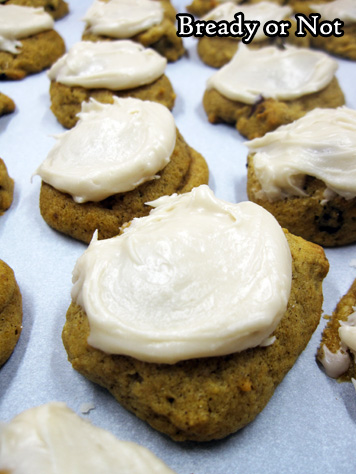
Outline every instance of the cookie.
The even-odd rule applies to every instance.
[[[89,41],[99,41],[117,39],[130,39],[139,43],[146,47],[150,47],[166,58],[170,62],[176,61],[184,54],[185,50],[183,45],[182,38],[178,37],[175,25],[175,16],[172,21],[172,5],[166,1],[160,3],[156,0],[112,0],[106,1],[100,0],[96,0],[84,16],[84,20],[86,24],[86,28],[82,36],[82,40]]]
[[[257,3],[238,5],[232,2],[223,3],[204,16],[202,20],[210,24],[217,23],[226,23],[236,22],[234,14],[243,14],[244,22],[259,22],[257,30],[253,33],[244,31],[238,32],[242,35],[236,37],[217,35],[215,36],[205,35],[198,40],[197,50],[200,58],[204,63],[212,67],[220,68],[226,64],[232,59],[236,52],[240,41],[242,40],[251,47],[256,48],[261,48],[281,41],[281,36],[272,38],[265,36],[263,28],[266,23],[272,21],[281,22],[284,20],[289,20],[293,10],[288,6],[282,6],[270,1],[262,1]],[[291,34],[290,30],[286,30]]]
[[[10,4],[23,6],[36,7],[36,8],[41,7],[56,20],[60,19],[67,15],[69,11],[68,3],[63,0],[5,0],[4,4]]]
[[[153,50],[128,40],[118,40],[119,41],[96,42],[81,42],[74,45],[68,53],[56,63],[52,67],[48,74],[51,80],[50,88],[51,110],[62,125],[67,128],[73,127],[78,120],[77,115],[80,111],[82,102],[87,101],[91,98],[104,103],[113,103],[113,96],[124,97],[131,97],[158,102],[171,109],[174,107],[175,95],[171,82],[165,74],[166,60]],[[92,79],[91,68],[95,60],[99,71]],[[71,61],[70,74],[69,79],[66,75],[66,60]],[[78,61],[78,66],[73,73],[74,61]],[[86,61],[80,61],[81,55],[85,55]],[[102,60],[103,56],[109,59],[103,64]]]
[[[133,474],[175,474],[172,470],[148,449],[134,442],[121,441],[109,432],[92,424],[88,421],[83,419],[61,402],[52,402],[28,409],[19,414],[7,423],[2,423],[0,438],[1,447],[0,472],[23,472],[24,463],[27,470],[34,472],[40,472],[44,465],[47,474],[53,474],[57,472],[85,472],[89,474],[116,472],[129,472]]]
[[[0,259],[0,367],[6,362],[12,353],[20,336],[22,328],[22,299],[20,291],[15,278],[13,270],[4,262]]]
[[[356,192],[354,171],[356,167],[356,114],[354,110],[344,107],[336,109],[315,109],[293,123],[282,127],[260,138],[246,143],[249,149],[247,191],[249,199],[262,206],[274,215],[280,224],[291,232],[315,243],[329,247],[346,245],[356,241]]]
[[[224,295],[227,286],[239,293],[249,275],[245,271],[242,277],[237,270],[227,284],[220,287],[222,275],[217,268],[207,290],[200,278],[210,279],[210,261],[224,253],[226,233],[217,231],[221,244],[212,253],[208,244],[205,257],[195,260],[188,236],[195,218],[199,225],[206,206],[201,202],[200,188],[191,192],[199,201],[199,212],[188,216],[187,235],[174,224],[176,234],[173,247],[169,246],[164,221],[161,234],[151,246],[153,259],[144,258],[145,250],[141,246],[142,239],[132,242],[129,253],[143,271],[142,265],[151,264],[152,294],[147,298],[147,288],[140,285],[146,280],[139,275],[137,281],[127,265],[124,254],[115,252],[113,267],[125,272],[125,283],[117,274],[114,292],[119,296],[113,315],[130,305],[126,298],[131,295],[132,284],[136,281],[137,294],[132,303],[134,308],[137,303],[144,313],[132,314],[125,311],[129,333],[125,336],[112,327],[111,336],[107,341],[109,346],[117,344],[125,346],[122,350],[136,355],[120,355],[115,349],[103,350],[97,347],[105,336],[99,332],[95,335],[89,328],[88,314],[77,301],[88,301],[82,290],[83,268],[88,276],[97,270],[88,266],[89,260],[80,259],[73,274],[73,301],[68,310],[62,338],[73,368],[92,381],[108,389],[122,405],[155,428],[177,441],[205,441],[222,438],[240,429],[249,423],[262,411],[278,385],[306,346],[319,321],[322,304],[322,281],[328,270],[328,264],[322,248],[281,230],[277,242],[272,238],[273,245],[291,259],[289,270],[275,273],[280,291],[267,293],[271,296],[282,299],[280,318],[273,332],[259,345],[247,348],[252,343],[242,338],[232,342],[225,332],[236,329],[237,321],[248,319],[252,313],[239,313],[239,303],[234,304],[230,298],[222,305],[221,314],[212,315],[213,320],[225,319],[227,313],[235,313],[235,323],[218,322],[212,336],[209,331],[211,306],[216,304],[210,290],[215,283]],[[190,290],[195,294],[189,299],[189,284],[181,273],[182,266],[188,274],[195,261],[200,262],[200,271],[193,271],[196,286]],[[242,305],[261,307],[266,301],[249,293]],[[256,252],[255,242],[260,242],[261,229],[254,235],[256,239],[245,241],[248,254]],[[181,277],[168,313],[169,296],[177,274]],[[164,214],[172,212],[169,198],[162,203],[163,209],[156,219],[165,219]],[[145,326],[147,308],[156,318],[153,332],[149,323]],[[175,248],[181,265],[171,267],[171,248]],[[194,248],[199,253],[210,236],[214,239],[214,229]],[[206,354],[180,361],[182,347],[187,350],[185,357],[192,353]],[[252,271],[253,284],[261,288],[259,281],[261,266],[258,271]],[[185,327],[197,332],[190,346],[188,334],[184,337]],[[185,311],[190,311],[200,322],[193,325],[185,316]],[[186,253],[181,254],[180,243],[181,235],[188,244]],[[170,363],[150,361],[158,359],[161,349]],[[208,207],[217,212],[215,199],[210,196]],[[181,310],[185,321],[183,331],[177,320]],[[176,323],[174,336],[169,330],[170,317]],[[93,249],[100,263],[100,247],[96,243]],[[145,235],[150,235],[155,216],[152,212],[152,219]],[[226,202],[218,219],[231,209]],[[264,226],[266,242],[270,237],[269,224]],[[262,209],[254,205],[253,210],[267,218],[268,213],[262,213]],[[128,229],[125,242],[129,242],[128,232],[139,223],[134,221]],[[158,301],[163,290],[162,305],[154,306],[152,301]],[[234,253],[229,246],[229,260],[235,262]],[[161,263],[159,248],[164,248],[165,257]],[[192,306],[192,301],[201,303],[206,310],[201,312],[200,304]],[[94,307],[88,307],[92,318],[96,314]],[[115,247],[116,239],[104,243]],[[285,293],[285,286],[291,281],[291,289]],[[90,322],[90,327],[96,327],[96,318]],[[243,203],[244,209],[250,209],[250,203]],[[101,280],[94,284],[99,288],[103,285]],[[137,322],[137,334],[131,326]],[[238,352],[232,347],[246,347]],[[225,343],[230,347],[224,355]],[[204,225],[202,232],[208,231],[209,227]],[[248,337],[255,336],[256,332],[250,332]],[[220,355],[208,356],[211,351]],[[119,263],[122,255],[123,269]],[[231,223],[234,219],[228,219],[228,227]],[[185,302],[181,308],[181,296]],[[158,201],[156,211],[161,209]]]
[[[30,74],[37,73],[51,66],[65,51],[65,45],[63,39],[53,28],[53,20],[51,16],[44,12],[38,14],[38,9],[14,5],[0,5],[0,15],[4,21],[2,26],[0,22],[0,34],[6,38],[5,46],[0,52],[0,79],[19,80]]]
[[[356,280],[354,280],[347,293],[341,298],[327,324],[323,331],[320,346],[317,353],[317,358],[324,367],[327,374],[331,377],[349,381],[356,376],[356,368],[354,356],[353,356],[355,348],[349,343],[353,340],[355,345],[355,330],[354,332],[355,320],[356,292]]]
[[[331,34],[327,36],[323,36],[319,34],[315,35],[306,30],[306,35],[303,39],[303,45],[326,51],[331,54],[356,61],[356,10],[353,0],[337,0],[330,2],[324,0],[323,2],[311,2],[299,1],[295,2],[294,9],[295,13],[299,13],[308,17],[312,14],[317,13],[321,14],[320,22],[325,21],[333,22],[336,18],[344,23],[340,30],[344,33],[340,35]],[[295,41],[298,42],[298,38],[293,37]]]
[[[11,98],[0,92],[0,116],[11,113],[15,110],[15,104]]]
[[[224,1],[214,0],[193,0],[191,4],[186,7],[189,12],[196,16],[200,17],[206,14],[214,8],[215,8]],[[237,5],[242,4],[253,4],[258,3],[263,0],[237,0],[233,2],[237,4]],[[285,0],[269,0],[272,2],[281,5],[285,3]]]
[[[49,174],[43,166],[38,171],[43,180],[40,195],[40,210],[43,218],[53,228],[82,241],[89,243],[95,230],[98,230],[100,239],[111,237],[118,234],[121,226],[132,218],[147,215],[151,208],[146,203],[164,195],[189,191],[194,187],[208,182],[208,168],[204,158],[187,144],[175,126],[172,114],[164,107],[159,104],[131,99],[115,99],[115,104],[105,106],[93,101],[83,108],[88,110],[84,117],[94,116],[95,109],[99,110],[93,126],[80,122],[69,133],[84,130],[82,138],[75,138],[64,147],[64,153],[59,149],[60,156],[65,155],[65,166],[70,178],[70,159],[68,155],[72,147],[71,142],[83,143],[84,152],[79,145],[73,145],[75,158],[83,156],[83,164],[78,165],[79,176],[74,178],[74,183],[62,183],[56,174]],[[107,114],[116,106],[125,111],[117,119],[118,142],[110,141],[115,125],[100,129],[98,122],[108,121]],[[93,178],[95,170],[89,167],[88,179],[86,166],[91,156],[93,163],[99,163],[98,178]],[[169,146],[153,137],[151,131],[156,127],[165,141],[169,138]],[[88,145],[87,139],[91,126],[96,130],[95,143]],[[152,169],[157,149],[164,150],[156,169]],[[147,121],[135,121],[134,114],[145,114],[148,109]],[[121,166],[119,160],[128,160],[126,156],[131,157],[133,166],[129,168],[126,161]],[[118,168],[110,170],[109,166],[116,161]],[[106,175],[110,178],[108,190],[106,186]],[[103,192],[99,187],[99,182],[103,178]],[[120,132],[121,127],[125,127],[125,133]],[[101,169],[108,170],[105,176]],[[142,163],[138,160],[142,153]],[[89,190],[84,190],[92,182]],[[106,161],[106,154],[111,158]],[[48,156],[50,164],[52,158]]]
[[[6,166],[3,160],[0,157],[0,216],[9,208],[11,204],[13,199],[14,183],[13,179],[9,177]]]
[[[307,49],[288,46],[281,50],[274,46],[256,50],[248,48],[240,44],[239,48],[233,59],[210,78],[203,99],[203,105],[209,121],[213,123],[223,122],[234,125],[241,134],[249,139],[259,137],[281,125],[289,123],[301,117],[307,112],[317,107],[330,108],[341,106],[345,102],[343,93],[334,74],[338,64],[323,53],[313,52]],[[307,59],[309,52],[317,56],[311,56]],[[308,63],[308,72],[305,71]]]

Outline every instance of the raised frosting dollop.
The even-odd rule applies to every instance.
[[[92,33],[99,35],[103,35],[115,38],[129,38],[162,22],[164,13],[161,3],[155,0],[108,0],[110,1],[95,0],[92,5],[86,13],[83,19],[86,23],[88,30]]]
[[[0,5],[0,50],[9,52],[13,54],[18,54],[21,50],[21,42],[18,40],[52,29],[54,25],[54,21],[52,17],[41,8],[36,8],[13,5]]]
[[[229,1],[222,3],[213,9],[202,18],[203,20],[208,21],[212,20],[217,22],[222,20],[230,22],[235,21],[234,15],[238,13],[243,13],[244,17],[244,21],[259,21],[260,25],[254,37],[257,41],[266,39],[266,36],[263,31],[263,26],[269,21],[273,20],[278,22],[290,16],[293,10],[290,6],[282,6],[272,2],[266,1],[262,1],[258,3],[249,5],[237,5],[236,2]]]
[[[70,194],[76,202],[99,201],[114,194],[132,190],[144,182],[156,178],[158,172],[168,164],[176,142],[176,128],[173,116],[167,108],[158,103],[131,98],[115,98],[113,104],[103,104],[91,99],[88,103],[83,102],[78,121],[74,128],[56,137],[57,142],[36,172],[47,183],[59,190]]]
[[[57,402],[52,402],[41,406],[29,409],[16,416],[11,422],[0,424],[0,471],[13,474],[27,474],[31,473],[60,474],[68,473],[83,474],[111,474],[115,473],[146,474],[173,474],[175,473],[148,449],[133,442],[120,441],[111,433],[92,424],[78,416],[63,403]]]
[[[345,25],[351,24],[356,22],[356,4],[354,0],[336,0],[326,3],[310,3],[309,6],[312,10],[317,12],[321,14],[321,19],[324,20],[332,21],[336,19],[343,21]]]
[[[277,99],[293,99],[322,90],[330,83],[338,66],[336,61],[326,54],[308,49],[287,46],[283,49],[273,46],[257,49],[250,49],[240,41],[238,49],[232,60],[209,78],[207,84],[208,89],[215,89],[228,99],[248,104],[253,104],[263,97]]]
[[[314,109],[301,118],[290,124],[282,126],[276,130],[246,143],[250,153],[255,153],[253,158],[256,177],[261,185],[263,196],[271,200],[278,200],[291,195],[300,196],[306,195],[303,189],[304,178],[308,175],[319,179],[325,183],[329,192],[325,194],[325,200],[333,193],[340,195],[346,199],[353,199],[356,195],[356,111],[345,107],[334,109]]]
[[[89,344],[108,353],[128,355],[148,362],[171,363],[187,359],[223,355],[240,351],[264,343],[274,330],[286,310],[291,286],[291,254],[283,231],[273,216],[261,207],[251,202],[233,204],[217,199],[207,185],[202,185],[189,193],[163,197],[149,204],[154,207],[149,216],[134,219],[119,237],[98,241],[94,237],[86,252],[79,258],[73,272],[72,299],[82,307],[87,315],[90,327]]]
[[[107,88],[111,90],[124,90],[150,84],[160,77],[165,71],[167,60],[155,51],[130,40],[117,40],[113,41],[102,41],[98,42],[84,41],[79,42],[72,46],[68,52],[56,61],[47,73],[49,78],[68,86],[81,86],[87,88]]]
[[[322,348],[322,355],[319,359],[325,370],[325,372],[329,377],[336,378],[340,377],[344,373],[348,370],[350,363],[350,359],[349,355],[344,347],[340,348],[337,352],[334,353],[330,351],[326,345],[324,344]]]

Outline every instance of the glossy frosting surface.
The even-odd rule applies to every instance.
[[[321,14],[322,20],[332,21],[336,19],[343,21],[346,25],[351,24],[356,22],[356,4],[354,0],[336,0],[327,3],[315,4],[310,2],[309,7]]]
[[[19,39],[25,38],[33,35],[53,28],[54,24],[53,18],[41,8],[36,8],[13,5],[0,5],[0,50],[9,52],[15,54],[20,52],[21,48],[21,43]]]
[[[291,284],[291,255],[284,233],[273,216],[256,204],[249,202],[233,204],[217,199],[208,187],[203,185],[186,194],[163,197],[149,204],[155,208],[149,216],[133,220],[121,236],[103,241],[93,240],[85,253],[78,260],[73,273],[72,298],[86,311],[90,326],[89,344],[110,353],[125,354],[150,362],[174,363],[186,359],[228,354],[261,344],[270,336],[286,310]]]
[[[68,473],[86,474],[175,474],[163,462],[147,449],[135,443],[120,441],[109,432],[91,424],[74,413],[64,403],[54,402],[27,410],[16,416],[11,422],[0,424],[0,470],[14,474],[64,474]]]
[[[291,195],[302,196],[306,195],[303,189],[304,177],[308,175],[318,178],[326,184],[328,191],[325,196],[326,200],[335,193],[347,199],[355,198],[356,194],[356,111],[345,107],[334,109],[315,109],[293,123],[283,126],[272,132],[246,143],[250,153],[254,153],[254,164],[256,176],[260,183],[264,194],[269,200],[280,199]]]
[[[79,120],[74,128],[56,137],[57,142],[36,172],[47,183],[59,190],[70,194],[76,202],[99,201],[114,194],[132,190],[144,182],[156,178],[158,172],[168,164],[176,142],[176,128],[173,116],[167,108],[158,103],[131,98],[115,98],[113,104],[103,104],[93,100],[82,104],[82,110],[79,115]]]

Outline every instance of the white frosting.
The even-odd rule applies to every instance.
[[[65,55],[58,59],[48,72],[48,78],[69,86],[81,86],[87,88],[107,88],[113,90],[122,90],[133,88],[152,83],[164,73],[167,60],[155,51],[149,48],[144,48],[141,44],[128,40],[117,40],[98,42],[82,41],[75,44]]]
[[[344,373],[348,370],[350,363],[350,358],[345,348],[341,348],[335,353],[331,352],[326,345],[323,345],[322,350],[323,356],[319,359],[325,370],[325,372],[329,377],[336,378],[340,377]]]
[[[83,18],[90,32],[99,35],[103,35],[115,38],[129,38],[156,25],[162,23],[164,12],[160,2],[153,0],[109,0],[108,2],[100,0],[95,0]]]
[[[246,5],[236,5],[236,3],[229,1],[231,2],[225,2],[215,8],[203,17],[203,20],[208,21],[212,20],[215,21],[219,21],[224,20],[230,22],[235,21],[234,15],[237,13],[243,13],[245,21],[259,21],[260,25],[254,38],[256,41],[267,39],[263,31],[263,26],[269,21],[273,20],[278,22],[290,16],[293,10],[290,6],[281,6],[275,3],[267,1],[262,1],[256,4]]]
[[[351,24],[356,22],[356,5],[355,0],[335,0],[328,3],[317,3],[319,4],[310,3],[309,6],[312,10],[321,14],[322,20],[332,21],[336,19],[343,21],[345,25]]]
[[[354,353],[356,352],[356,311],[350,314],[346,322],[344,321],[340,321],[340,326],[338,331],[341,341],[348,349]]]
[[[308,49],[286,46],[283,50],[274,46],[257,49],[250,49],[240,42],[238,49],[231,61],[210,77],[207,83],[207,89],[214,88],[228,99],[252,105],[262,97],[267,98],[290,100],[322,90],[330,83],[338,66],[336,61],[332,59],[326,54]]]
[[[0,50],[9,52],[13,54],[18,54],[21,49],[21,43],[19,39],[25,38],[41,32],[53,29],[54,21],[52,17],[41,8],[36,8],[13,5],[0,5]]]
[[[290,195],[305,196],[303,189],[304,177],[308,175],[315,177],[323,181],[329,190],[342,196],[347,200],[356,197],[356,111],[345,107],[335,109],[315,109],[309,112],[303,117],[290,124],[282,126],[260,138],[255,139],[246,143],[250,153],[255,153],[253,160],[256,176],[262,187],[263,196],[271,200],[281,199]],[[329,196],[327,192],[325,199]]]
[[[272,333],[286,310],[291,286],[291,255],[284,233],[273,216],[261,207],[251,202],[233,204],[217,199],[206,185],[202,185],[189,193],[163,197],[149,204],[155,208],[147,217],[134,219],[122,235],[103,241],[93,240],[85,253],[78,260],[73,272],[72,298],[86,311],[90,326],[89,344],[108,353],[125,354],[148,362],[171,363],[186,359],[229,354],[259,345]]]
[[[57,142],[36,172],[44,181],[60,191],[71,194],[75,202],[99,201],[114,194],[132,190],[144,182],[156,178],[156,174],[168,164],[176,142],[176,128],[173,116],[167,108],[158,103],[131,98],[115,98],[113,104],[102,104],[92,99],[89,103],[83,103],[78,122],[75,127],[57,137]]]
[[[24,411],[7,424],[0,424],[0,470],[14,474],[62,474],[66,473],[85,474],[111,474],[115,473],[126,474],[175,474],[163,462],[147,449],[135,443],[120,441],[108,431],[94,426],[71,411],[64,403],[54,402]]]

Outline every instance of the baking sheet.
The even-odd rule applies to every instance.
[[[355,473],[356,457],[354,444],[356,437],[356,393],[351,383],[340,384],[326,376],[315,362],[315,355],[325,323],[323,319],[308,346],[276,391],[270,402],[256,420],[239,432],[221,441],[205,443],[177,443],[157,432],[122,408],[109,393],[85,379],[73,370],[67,359],[61,340],[61,333],[70,299],[71,275],[76,259],[82,254],[86,246],[51,229],[41,218],[38,205],[40,178],[31,176],[54,144],[53,136],[64,131],[50,110],[49,80],[44,72],[16,82],[0,82],[0,91],[12,97],[17,107],[15,113],[0,119],[0,153],[15,181],[15,192],[13,205],[0,219],[0,257],[13,268],[22,293],[24,314],[22,335],[12,357],[0,370],[0,420],[7,421],[22,410],[55,400],[65,402],[80,415],[82,403],[90,402],[96,407],[85,416],[97,425],[109,430],[121,439],[135,441],[151,449],[179,474],[257,473]],[[195,39],[186,38],[187,56],[167,66],[166,73],[178,95],[173,112],[177,124],[186,141],[206,158],[211,172],[210,185],[218,197],[234,202],[246,200],[246,149],[243,139],[232,126],[209,124],[201,103],[206,80],[215,71],[198,60]],[[325,250],[331,266],[324,284],[324,312],[329,315],[356,276],[354,244],[343,248]],[[71,0],[70,5],[71,13],[54,26],[65,40],[67,48],[80,39],[83,28],[82,17],[92,0]],[[356,108],[356,63],[339,60],[338,77],[349,107]],[[183,12],[188,1],[172,1],[178,11]]]

